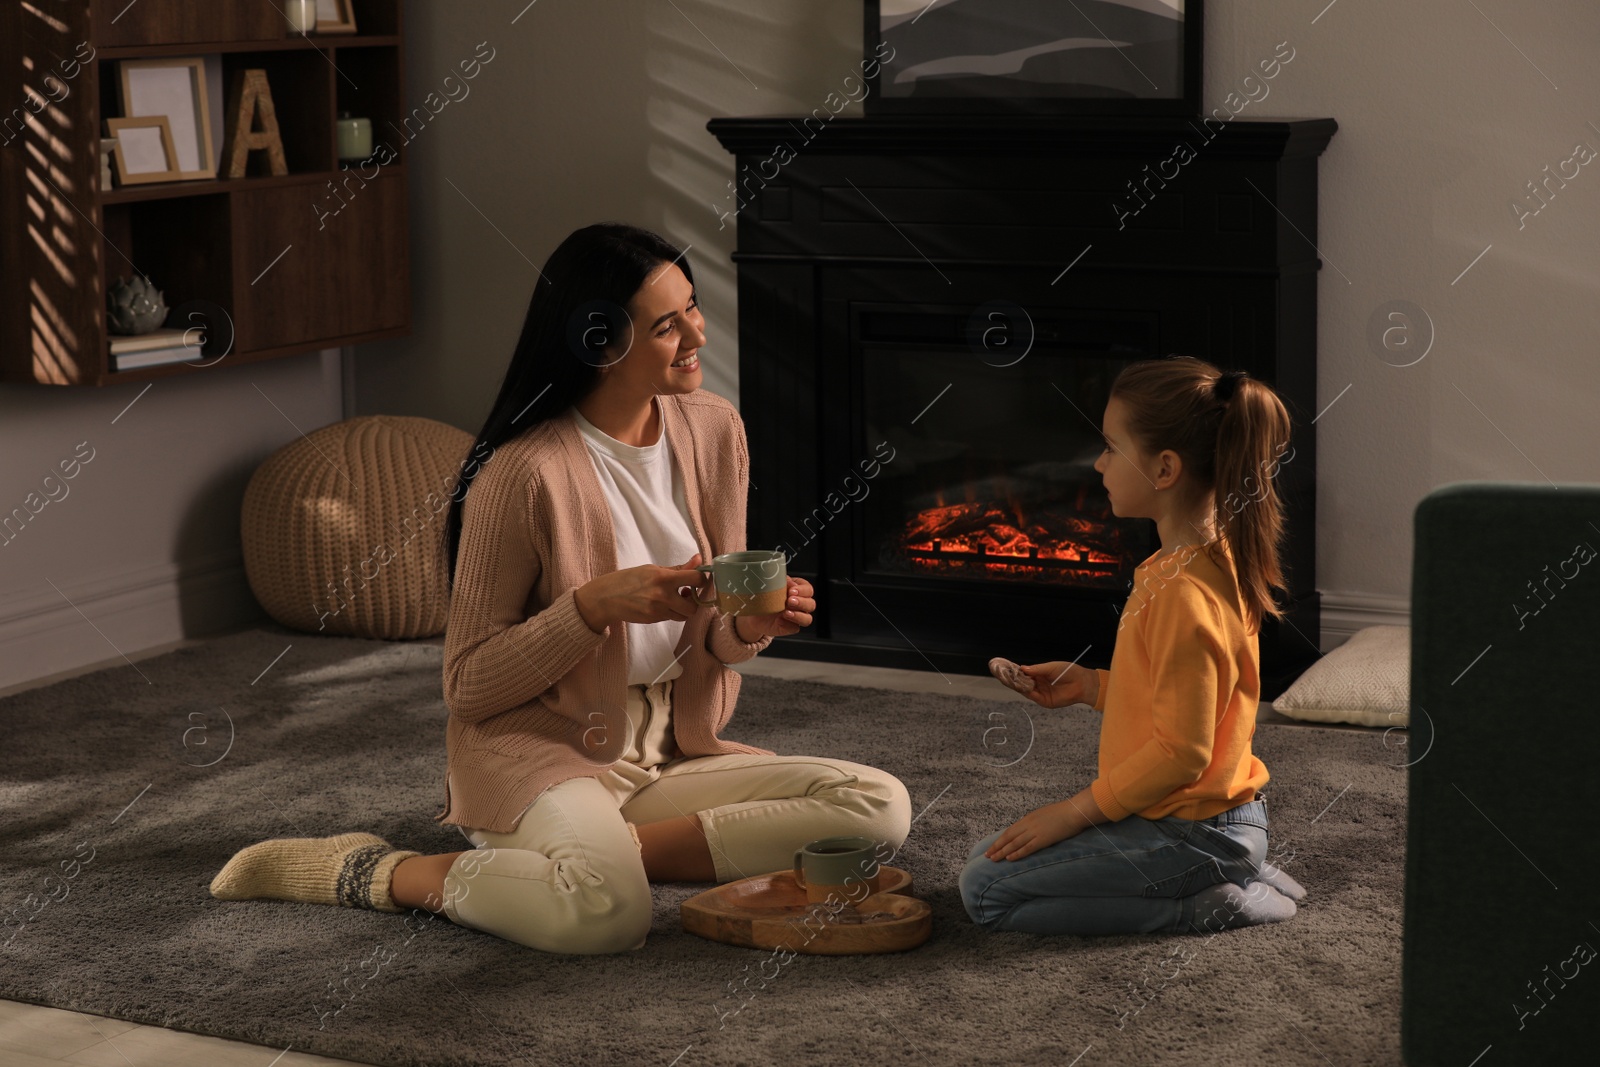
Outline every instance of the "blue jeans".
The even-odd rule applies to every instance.
[[[985,928],[1035,933],[1091,935],[1201,931],[1206,915],[1195,915],[1194,894],[1224,881],[1242,886],[1257,875],[1267,854],[1267,814],[1265,797],[1259,797],[1206,820],[1187,820],[1170,816],[1152,821],[1134,814],[1116,822],[1104,823],[1017,860],[992,861],[983,854],[999,836],[999,831],[976,844],[959,879],[962,900],[972,920]]]

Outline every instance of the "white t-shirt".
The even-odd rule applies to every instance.
[[[698,551],[689,522],[684,485],[663,433],[653,445],[638,447],[620,442],[596,428],[574,408],[573,416],[584,440],[612,516],[618,570],[651,563],[662,566],[681,566]],[[684,623],[680,620],[647,624],[627,623],[628,685],[649,685],[681,675],[683,666],[673,658]]]

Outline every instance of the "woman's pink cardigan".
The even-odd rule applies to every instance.
[[[576,608],[575,589],[593,578],[617,570],[611,514],[581,436],[568,412],[545,422],[497,448],[471,482],[463,504],[463,524],[448,617],[443,663],[443,694],[448,711],[445,807],[434,819],[452,825],[507,833],[545,789],[575,776],[602,774],[619,758],[627,743],[625,627],[619,624],[597,634],[589,629]],[[690,394],[658,398],[664,435],[684,482],[692,532],[703,559],[745,548],[745,509],[749,460],[742,420],[729,401],[700,389]],[[771,752],[717,737],[732,715],[741,680],[726,664],[746,661],[771,642],[744,643],[734,631],[731,618],[708,605],[686,622],[678,648],[683,672],[673,683],[672,716],[676,742],[686,756]]]

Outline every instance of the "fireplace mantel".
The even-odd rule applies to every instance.
[[[1180,139],[1207,144],[1207,153],[1226,158],[1277,158],[1321,154],[1338,128],[1334,119],[1234,119],[1225,123],[1217,118],[1158,118],[1142,119],[958,115],[829,118],[824,110],[820,116],[713,118],[706,125],[728,151],[739,156],[762,156],[785,140],[798,151],[843,154],[895,154],[1024,153],[1035,156],[1091,158],[1127,154],[1162,159]]]
[[[950,349],[961,341],[945,324],[997,303],[1027,313],[1040,348],[1029,359],[1061,358],[1121,325],[1134,359],[1182,351],[1272,382],[1294,417],[1293,458],[1278,474],[1290,521],[1285,559],[1291,586],[1291,616],[1262,630],[1263,696],[1270,699],[1317,654],[1319,601],[1315,585],[1316,353],[1317,161],[1338,127],[1332,119],[1103,119],[1009,116],[831,118],[821,110],[809,116],[712,119],[707,127],[736,158],[736,179],[714,211],[737,230],[741,405],[753,456],[748,543],[794,549],[791,570],[817,583],[821,605],[812,630],[773,647],[789,656],[977,673],[992,654],[1025,661],[1083,654],[1085,664],[1109,663],[1123,591],[1114,594],[1029,584],[921,583],[875,572],[863,547],[872,503],[842,501],[841,479],[872,458],[863,354],[884,314],[928,323],[930,343]],[[1100,418],[1063,406],[1062,418]]]

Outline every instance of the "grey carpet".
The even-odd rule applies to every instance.
[[[860,1063],[1297,1064],[1397,1062],[1406,755],[1376,733],[1261,725],[1255,747],[1272,771],[1273,848],[1312,894],[1292,922],[1207,937],[1078,939],[980,932],[964,915],[955,880],[970,845],[1034,806],[1082,788],[1094,770],[1097,718],[1087,711],[1042,712],[1003,693],[996,703],[748,677],[729,736],[789,754],[822,753],[884,767],[906,782],[919,817],[897,863],[911,870],[936,916],[932,940],[909,954],[796,958],[781,967],[766,954],[705,941],[679,929],[677,905],[703,886],[657,885],[655,925],[644,950],[606,957],[549,956],[438,920],[406,926],[405,916],[278,902],[217,902],[206,885],[233,851],[258,839],[370,830],[417,851],[459,850],[464,839],[431,820],[439,805],[444,723],[438,645],[314,637],[266,627],[0,700],[4,867],[0,872],[0,908],[32,922],[0,932],[0,996],[383,1065]],[[1031,749],[1010,767],[1029,731],[1025,707],[1035,722]]]

